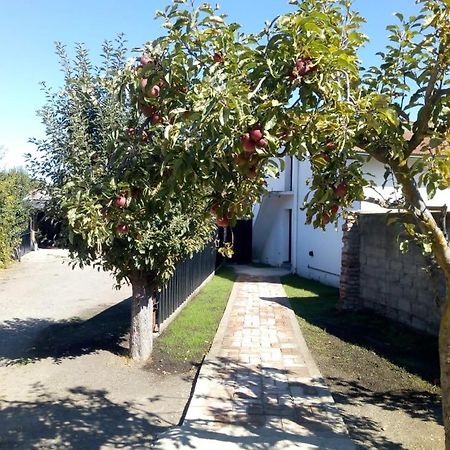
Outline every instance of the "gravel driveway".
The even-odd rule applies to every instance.
[[[77,449],[148,448],[155,434],[163,428],[178,423],[190,391],[192,381],[191,376],[155,374],[132,362],[125,356],[121,341],[128,325],[130,288],[114,289],[114,279],[106,273],[89,268],[72,270],[67,264],[67,252],[60,250],[41,250],[25,255],[21,262],[0,273],[0,449]]]

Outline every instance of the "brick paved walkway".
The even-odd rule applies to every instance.
[[[298,324],[279,279],[241,275],[235,284],[229,302],[212,347],[201,369],[192,399],[182,426],[165,434],[154,446],[158,449],[205,449],[212,446],[216,449],[354,449],[343,421],[339,414],[303,339]]]

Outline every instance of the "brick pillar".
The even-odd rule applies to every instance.
[[[341,264],[340,289],[340,309],[358,309],[360,306],[360,233],[358,221],[358,215],[349,215],[343,226],[343,242]]]

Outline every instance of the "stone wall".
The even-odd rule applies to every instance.
[[[441,298],[445,298],[445,284],[443,275],[435,270],[431,275],[427,267],[427,262],[415,245],[410,245],[410,250],[406,253],[400,253],[398,241],[399,227],[386,224],[386,214],[362,214],[359,217],[357,230],[359,239],[358,245],[359,249],[352,247],[360,255],[348,254],[343,254],[343,263],[341,284],[346,284],[345,261],[351,259],[359,259],[359,282],[358,287],[349,280],[347,291],[341,292],[342,306],[347,308],[362,307],[371,309],[381,314],[409,325],[417,329],[433,334],[437,334],[439,321],[439,309],[436,298],[438,293]],[[354,301],[358,289],[359,304]],[[354,242],[358,239],[354,236],[349,239]],[[351,275],[355,276],[354,269]]]

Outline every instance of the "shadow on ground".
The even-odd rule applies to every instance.
[[[375,392],[366,388],[359,383],[354,381],[348,381],[337,378],[331,377],[327,379],[334,386],[333,396],[338,404],[369,404],[380,407],[385,410],[390,411],[400,410],[407,413],[412,418],[424,421],[434,421],[442,424],[442,417],[440,400],[440,396],[426,391],[399,390],[397,391]]]
[[[107,350],[117,354],[123,354],[126,350],[121,344],[124,336],[129,329],[130,317],[131,299],[129,298],[103,311],[87,320],[83,320],[76,318],[64,321],[54,321],[43,319],[10,320],[0,323],[0,365],[6,365],[24,363],[46,358],[52,358],[57,361],[62,358],[74,357],[100,350]]]
[[[13,401],[0,401],[1,426],[0,433],[0,449],[27,449],[36,448],[81,449],[119,448],[136,449],[149,448],[154,436],[165,428],[154,424],[159,422],[158,416],[146,410],[139,410],[135,406],[116,404],[107,397],[108,392],[103,390],[91,390],[81,387],[70,389],[65,397],[54,397],[46,392],[38,383],[34,388],[38,398],[35,402]]]
[[[335,407],[322,379],[305,379],[301,382],[288,382],[288,376],[292,375],[288,370],[263,366],[252,368],[227,358],[219,358],[205,362],[202,368],[197,383],[203,383],[203,387],[212,382],[218,388],[206,393],[201,388],[191,401],[186,418],[181,427],[162,434],[160,443],[157,442],[156,449],[168,448],[173,449],[203,448],[200,444],[225,442],[235,448],[258,450],[268,450],[289,442],[326,450],[346,449],[350,448],[348,437],[342,421],[342,416]],[[380,424],[367,418],[360,418],[355,442],[364,442],[364,448],[376,448],[382,450],[401,450],[405,448],[401,443],[394,442],[384,436]],[[235,431],[235,426],[242,427],[245,431]],[[208,406],[201,406],[206,399]]]
[[[338,309],[338,290],[294,275],[290,275],[282,278],[283,283],[287,289],[300,289],[300,295],[293,296],[289,295],[291,304],[297,316],[311,324],[320,328],[344,341],[372,351],[411,373],[415,374],[433,384],[439,384],[439,362],[437,338],[417,331],[411,328],[378,315],[371,311],[360,311],[356,312],[342,311]]]

